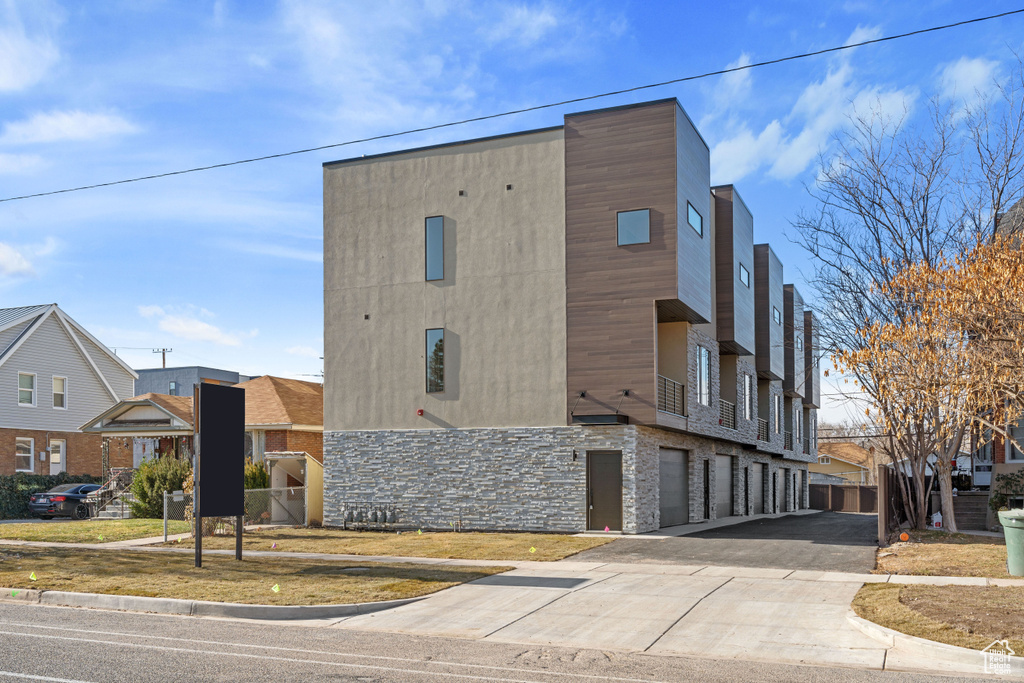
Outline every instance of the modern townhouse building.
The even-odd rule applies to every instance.
[[[0,474],[56,474],[60,473],[102,475],[107,467],[99,436],[83,433],[80,427],[86,419],[133,395],[136,373],[112,352],[55,304],[0,309]]]
[[[816,322],[794,287],[784,284],[782,264],[767,244],[754,245],[752,213],[733,186],[710,187],[709,148],[676,99],[567,115],[563,126],[324,164],[325,309],[324,523],[341,525],[348,506],[367,501],[396,505],[402,522],[427,527],[565,531],[610,530],[637,533],[728,516],[769,513],[807,507],[807,463],[816,460],[815,413],[818,403]]]

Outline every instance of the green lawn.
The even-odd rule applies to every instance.
[[[159,536],[163,535],[163,521],[159,519],[126,519],[124,520],[96,520],[9,524],[0,524],[0,539],[71,543],[101,543]],[[172,521],[168,523],[169,534],[189,533],[189,525],[182,521]]]

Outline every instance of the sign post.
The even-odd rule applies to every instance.
[[[196,520],[195,567],[201,567],[202,517],[235,517],[236,537],[236,559],[242,559],[242,528],[244,521],[244,445],[245,391],[236,387],[202,383],[194,387],[195,424],[196,432],[194,478],[194,516]]]

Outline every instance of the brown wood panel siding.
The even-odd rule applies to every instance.
[[[803,300],[799,292],[793,284],[784,285],[785,357],[785,376],[783,386],[785,395],[795,398],[802,398],[805,390],[805,355],[803,349],[796,346],[798,338],[802,348],[804,335],[804,319]]]
[[[759,378],[773,380],[783,380],[785,375],[784,326],[775,323],[773,319],[773,308],[777,308],[782,314],[784,306],[782,265],[768,244],[754,245],[755,328],[756,350],[756,365]]]
[[[613,413],[624,389],[631,391],[619,409],[635,424],[654,424],[656,412],[656,299],[672,300],[677,297],[676,258],[677,215],[675,121],[677,105],[672,101],[565,117],[567,417],[581,390],[588,394],[576,407],[576,415]],[[649,244],[617,246],[616,212],[644,208],[651,210],[651,240]]]
[[[753,264],[753,217],[741,198],[732,186],[714,187],[716,224],[716,294],[718,339],[721,352],[739,355],[754,355],[756,348],[754,311],[755,307]],[[739,279],[739,267],[741,263],[749,272],[749,286],[745,286]]]
[[[816,316],[810,311],[806,309],[804,316],[805,362],[806,382],[804,396],[804,405],[813,408],[820,408],[820,347],[818,323]]]
[[[677,298],[686,306],[691,314],[690,323],[711,323],[714,305],[712,290],[714,273],[712,251],[714,224],[710,186],[710,155],[708,147],[682,108],[677,105],[675,109],[676,121],[676,172],[678,229],[677,268]],[[688,203],[692,204],[703,218],[703,235],[699,235],[688,223]]]

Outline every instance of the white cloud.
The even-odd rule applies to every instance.
[[[242,252],[253,254],[271,256],[277,258],[285,258],[316,263],[323,263],[323,253],[322,248],[318,250],[307,250],[271,244],[265,244],[245,242],[246,243],[234,243],[232,246]]]
[[[913,89],[896,90],[857,84],[849,55],[843,54],[832,66],[821,80],[807,84],[785,117],[773,120],[757,133],[744,124],[734,128],[730,135],[714,144],[711,151],[713,182],[735,182],[765,167],[772,178],[788,180],[804,172],[828,145],[832,136],[845,125],[851,115],[883,116],[900,115],[912,106],[917,94]],[[846,42],[850,44],[880,36],[879,28],[858,26]]]
[[[195,314],[197,310],[193,305],[170,310],[157,305],[138,306],[138,313],[148,319],[158,318],[157,326],[162,331],[182,339],[193,341],[203,341],[225,346],[240,347],[244,339],[255,337],[259,332],[255,329],[249,332],[226,332],[211,323],[199,319]],[[214,315],[205,309],[200,308],[197,313],[204,317],[211,317]]]
[[[45,166],[43,158],[37,155],[29,154],[12,154],[0,153],[0,174],[27,174],[35,171]]]
[[[25,120],[6,123],[0,139],[0,144],[25,144],[91,140],[134,133],[140,130],[136,125],[116,114],[110,113],[93,113],[76,110],[38,113]]]
[[[0,242],[0,275],[9,276],[31,276],[36,274],[34,264],[39,258],[49,256],[56,250],[58,245],[57,240],[49,236],[43,243],[17,246],[11,244]]]
[[[996,89],[996,79],[1000,65],[998,61],[988,60],[981,58],[969,58],[965,56],[955,62],[951,62],[945,65],[940,72],[939,81],[943,97],[951,100],[960,99],[972,105],[980,98],[993,93]]]
[[[0,5],[0,91],[15,91],[22,90],[40,81],[59,59],[60,53],[52,35],[60,20],[60,11],[49,2],[38,0],[22,3],[9,0]]]
[[[538,42],[559,25],[559,20],[550,8],[546,7],[531,8],[523,5],[504,5],[502,13],[502,17],[497,23],[483,31],[484,36],[492,42],[512,42],[521,47],[528,47]]]
[[[844,45],[851,45],[876,39],[882,36],[881,26],[862,26],[858,25],[845,42]]]
[[[297,345],[285,349],[286,353],[303,357],[318,359],[322,356],[317,350],[309,346]]]

